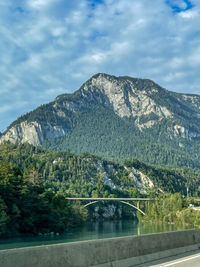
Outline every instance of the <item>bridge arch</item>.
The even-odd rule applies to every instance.
[[[124,204],[128,205],[137,210],[143,215],[145,215],[145,214],[139,207],[138,205],[138,207],[128,202],[122,200],[118,201]],[[94,201],[88,203],[83,206],[86,207],[87,207],[96,203],[100,201],[98,200]]]
[[[134,205],[128,202],[123,201],[119,201],[122,203],[130,206],[134,208],[140,212],[141,214],[145,215],[145,213],[138,207],[137,207]]]
[[[93,201],[91,202],[90,202],[84,205],[84,207],[87,207],[88,206],[96,203],[100,201]]]

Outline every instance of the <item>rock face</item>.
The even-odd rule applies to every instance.
[[[147,193],[148,190],[149,192],[149,190],[154,188],[154,184],[153,183],[149,177],[138,170],[134,168],[133,167],[129,175],[129,176],[133,182],[135,187],[142,193]]]
[[[83,85],[77,93],[79,93],[79,99],[76,99],[76,101],[67,101],[67,95],[62,95],[56,98],[57,103],[53,107],[62,108],[58,102],[66,97],[66,101],[61,103],[68,109],[73,112],[80,110],[80,108],[88,108],[91,104],[95,104],[100,103],[100,104],[113,109],[116,114],[121,117],[125,117],[129,118],[131,117],[136,119],[136,124],[139,128],[150,127],[154,125],[158,121],[164,118],[168,118],[173,117],[173,113],[164,106],[157,103],[155,101],[151,96],[160,92],[158,91],[163,89],[153,82],[149,80],[133,79],[127,77],[123,77],[119,78],[103,74],[98,74],[93,77]],[[145,123],[140,122],[142,117],[151,115],[151,119]],[[144,85],[139,83],[142,81]],[[62,113],[63,118],[65,113]],[[141,88],[142,85],[145,88]]]
[[[105,206],[98,206],[98,205],[94,207],[94,211],[92,213],[92,218],[96,220],[101,220],[101,219],[105,220],[110,219],[121,219],[122,217],[122,206],[117,206],[113,204],[108,204]],[[135,210],[133,210],[133,213],[136,217],[135,213]]]
[[[200,96],[192,95],[180,94],[168,91],[150,80],[127,77],[116,77],[101,73],[95,75],[81,86],[79,90],[72,94],[64,94],[59,96],[51,103],[44,105],[14,121],[3,134],[0,139],[0,144],[6,141],[15,142],[27,142],[34,145],[42,145],[46,142],[57,140],[54,148],[60,144],[59,148],[66,149],[70,149],[80,153],[81,149],[94,153],[98,153],[100,149],[94,147],[94,142],[97,144],[102,137],[110,135],[109,139],[113,142],[119,142],[118,137],[121,141],[121,144],[125,146],[127,141],[133,140],[137,149],[138,140],[144,140],[144,142],[158,143],[161,145],[165,144],[169,147],[178,148],[188,146],[192,146],[190,142],[200,137]],[[104,129],[105,125],[99,120],[106,115],[109,119],[110,130]],[[68,140],[63,143],[59,143],[58,138],[64,138],[67,136]],[[87,141],[96,137],[92,144],[92,150]],[[83,142],[77,145],[80,148],[75,147],[78,142]],[[130,131],[128,138],[126,131]],[[135,155],[130,152],[128,156]],[[97,135],[102,130],[101,136]],[[113,135],[117,136],[114,141]],[[86,128],[91,124],[90,129]],[[81,140],[85,137],[88,140]],[[88,118],[93,118],[91,122]]]
[[[150,93],[145,88],[142,90],[137,87],[137,80],[131,79],[115,79],[104,74],[100,74],[92,78],[90,82],[86,83],[81,90],[85,91],[83,95],[90,95],[90,98],[95,97],[96,95],[96,90],[98,93],[98,97],[100,96],[103,103],[113,108],[116,113],[121,117],[135,117],[139,121],[141,116],[152,114],[156,114],[157,118],[161,119],[167,117],[172,117],[172,113],[165,107],[161,105],[156,104],[154,100],[151,98],[151,94],[157,93],[159,89],[158,89],[156,84],[148,80],[150,88]],[[99,99],[96,97],[96,102]]]
[[[125,168],[127,172],[133,186],[135,188],[140,192],[146,194],[149,190],[153,190],[155,187],[155,186],[152,180],[146,175],[142,173],[142,172],[135,168],[134,167],[130,168],[124,166],[123,168]],[[117,171],[112,163],[106,166],[106,169],[103,165],[103,164],[102,160],[98,160],[95,165],[94,167],[102,174],[102,182],[103,184],[115,189],[122,189],[119,184],[114,182],[114,179],[112,179],[113,176]]]
[[[54,126],[48,125],[50,126],[45,126],[35,121],[29,123],[26,121],[24,121],[19,124],[9,129],[6,134],[1,137],[0,143],[2,143],[6,141],[9,141],[13,143],[19,142],[24,143],[28,143],[37,146],[41,144],[45,141],[45,138],[50,139],[56,138],[64,135],[65,134],[65,130],[58,126]]]
[[[26,142],[30,143],[34,145],[39,145],[44,140],[41,126],[39,123],[35,122],[28,123],[25,121],[14,127],[13,127],[2,137],[1,142],[5,141],[9,141],[13,143],[20,142]]]

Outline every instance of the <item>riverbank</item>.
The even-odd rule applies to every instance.
[[[119,220],[115,221],[89,222],[87,222],[80,227],[72,229],[58,236],[56,235],[31,236],[27,236],[15,238],[0,239],[0,250],[5,249],[18,248],[23,247],[54,244],[70,242],[99,239],[115,237],[130,236],[130,235],[135,236],[139,235],[155,233],[168,232],[180,230],[191,229],[191,227],[180,225],[180,226],[161,223],[140,223],[136,220]]]

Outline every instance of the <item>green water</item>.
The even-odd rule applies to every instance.
[[[177,226],[168,224],[144,223],[139,223],[133,220],[122,220],[118,221],[91,222],[85,223],[82,227],[74,229],[65,233],[61,235],[45,235],[33,237],[27,236],[18,238],[0,239],[0,250],[5,249],[17,248],[22,247],[43,245],[59,243],[79,241],[83,240],[87,240],[107,238],[125,236],[134,235],[138,235],[163,232],[174,231],[178,230],[191,229],[190,227],[184,226]]]

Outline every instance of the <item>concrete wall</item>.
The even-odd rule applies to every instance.
[[[51,245],[4,250],[0,251],[0,266],[3,267],[73,267],[100,266],[104,267],[111,266],[118,266],[122,267],[142,263],[151,259],[155,259],[171,255],[175,255],[181,252],[197,249],[200,243],[200,230],[188,230],[184,231],[181,231],[157,234],[138,236],[134,236],[115,238],[97,240],[66,243]]]

